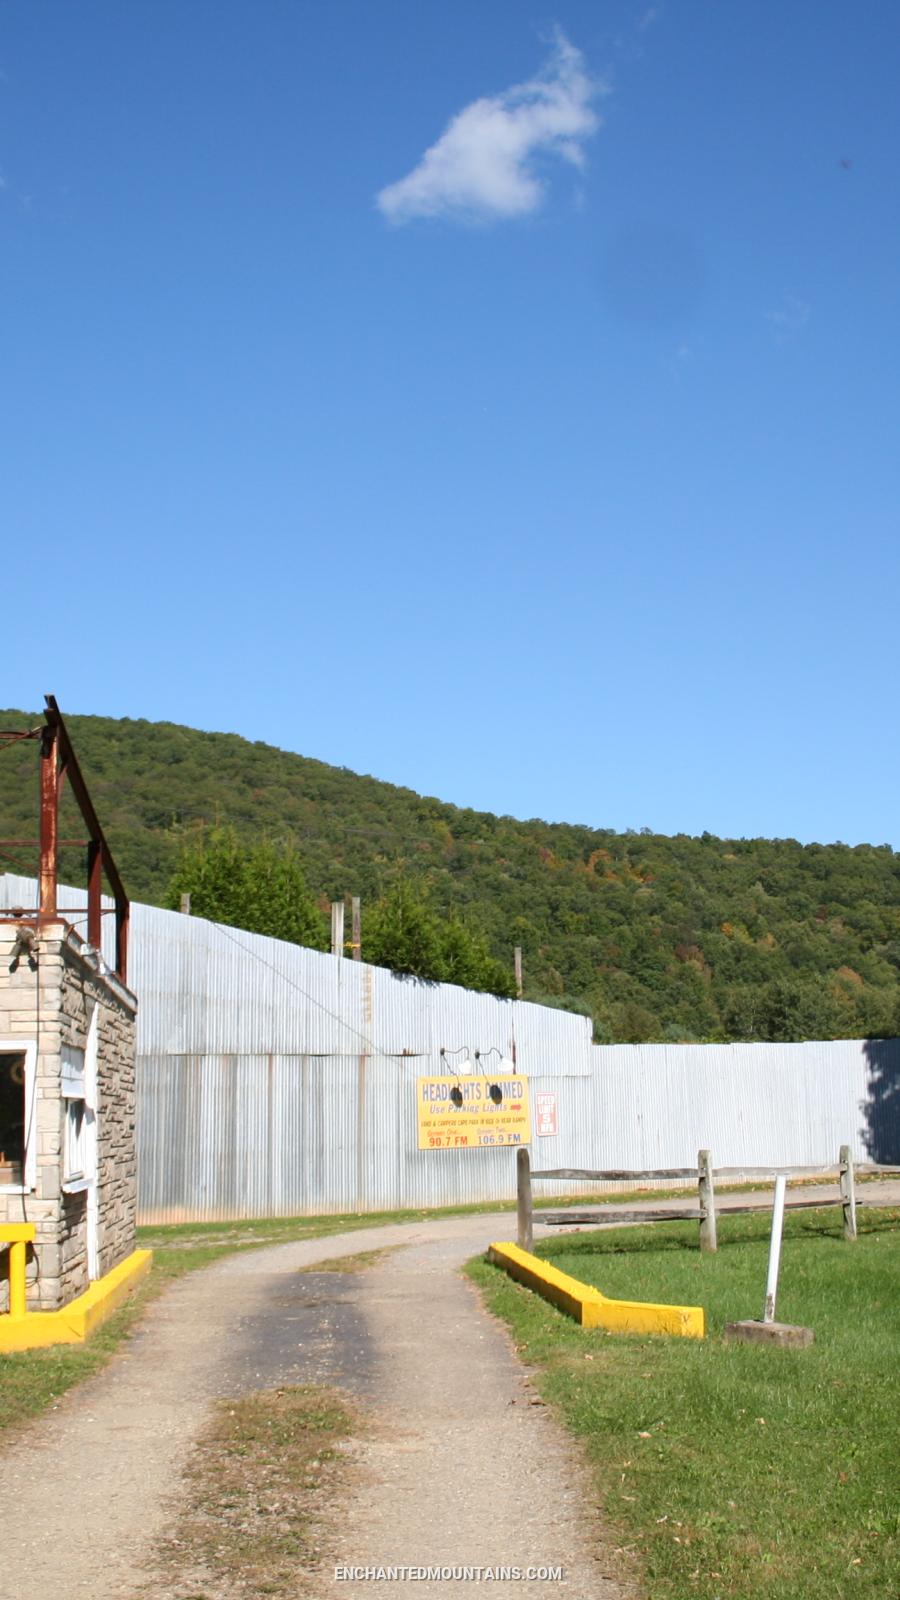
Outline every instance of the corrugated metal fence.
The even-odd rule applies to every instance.
[[[417,1151],[414,1079],[447,1070],[441,1047],[461,1058],[480,1050],[489,1072],[507,1057],[529,1078],[531,1091],[553,1090],[558,1098],[558,1135],[533,1139],[534,1167],[650,1168],[691,1164],[699,1147],[711,1148],[716,1165],[815,1164],[836,1159],[839,1145],[849,1141],[858,1160],[900,1158],[900,1041],[787,1044],[593,1046],[587,1019],[546,1008],[394,976],[386,971],[142,905],[132,906],[130,982],[138,996],[138,1110],[139,1200],[141,1220],[179,1220],[438,1206],[514,1197],[514,1159],[511,1150]],[[35,904],[34,880],[0,877],[0,905]],[[60,890],[61,908],[84,906],[84,892]]]

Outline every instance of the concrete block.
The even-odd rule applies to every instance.
[[[61,1268],[59,1246],[55,1244],[44,1244],[41,1249],[41,1278],[49,1280],[58,1280]]]
[[[775,1322],[767,1323],[750,1319],[726,1324],[724,1334],[727,1342],[746,1342],[781,1348],[808,1348],[814,1341],[814,1331],[806,1327]]]
[[[59,1165],[55,1163],[51,1165],[43,1165],[39,1175],[40,1197],[46,1201],[58,1201],[60,1194]]]

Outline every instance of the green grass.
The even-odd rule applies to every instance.
[[[701,1258],[693,1224],[669,1224],[556,1237],[539,1245],[536,1253],[611,1296],[704,1305],[709,1336],[704,1341],[620,1336],[584,1330],[482,1260],[468,1267],[494,1311],[506,1319],[544,1397],[558,1406],[570,1427],[585,1439],[601,1482],[606,1510],[624,1548],[638,1555],[647,1600],[760,1600],[842,1600],[849,1595],[884,1600],[899,1593],[900,1519],[897,1488],[900,1451],[896,1380],[900,1342],[900,1211],[861,1214],[859,1240],[851,1245],[841,1239],[839,1215],[832,1209],[787,1217],[777,1311],[780,1319],[813,1327],[817,1342],[804,1352],[725,1344],[721,1334],[725,1321],[762,1315],[768,1248],[768,1216],[720,1217],[720,1251]]]
[[[46,1348],[0,1355],[0,1432],[17,1428],[42,1411],[56,1405],[68,1389],[99,1371],[108,1361],[137,1320],[148,1302],[162,1286],[162,1280],[153,1281],[152,1274],[108,1320],[84,1344],[51,1346]]]

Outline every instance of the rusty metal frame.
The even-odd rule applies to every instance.
[[[0,742],[6,744],[33,738],[40,738],[40,828],[39,903],[37,918],[39,924],[60,920],[57,899],[59,847],[73,842],[59,838],[59,803],[63,782],[68,780],[88,834],[79,844],[87,843],[88,861],[87,941],[99,951],[102,939],[102,886],[104,874],[113,895],[116,921],[115,952],[115,972],[124,984],[127,980],[127,964],[130,903],[92,802],[68,733],[64,719],[54,696],[46,695],[45,726],[16,734],[0,730]],[[21,846],[35,841],[14,841]]]

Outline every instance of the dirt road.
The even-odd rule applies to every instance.
[[[329,1382],[353,1392],[377,1417],[378,1427],[359,1449],[353,1503],[341,1509],[341,1562],[351,1566],[540,1565],[565,1567],[567,1582],[490,1583],[492,1596],[572,1593],[580,1600],[614,1600],[617,1594],[596,1563],[589,1529],[595,1520],[594,1496],[576,1451],[542,1407],[532,1405],[526,1377],[499,1326],[483,1312],[473,1290],[455,1269],[508,1227],[509,1218],[470,1218],[388,1227],[243,1253],[179,1281],[151,1306],[141,1326],[105,1371],[74,1391],[0,1456],[0,1496],[7,1530],[0,1573],[1,1600],[59,1600],[59,1596],[120,1600],[142,1591],[152,1571],[152,1554],[171,1517],[180,1471],[214,1397],[290,1383]],[[299,1272],[323,1259],[401,1244],[380,1265],[352,1277]],[[368,1582],[336,1581],[332,1562],[319,1578],[320,1594],[348,1600],[386,1590]],[[416,1580],[388,1584],[392,1600],[452,1592],[458,1585]]]
[[[384,1227],[242,1253],[176,1282],[153,1306],[106,1370],[71,1392],[0,1455],[0,1496],[6,1528],[0,1574],[0,1600],[121,1600],[145,1593],[154,1551],[177,1506],[179,1476],[214,1398],[287,1384],[328,1383],[354,1394],[378,1424],[357,1449],[353,1501],[335,1509],[339,1563],[353,1567],[562,1566],[566,1580],[489,1584],[493,1597],[572,1594],[579,1600],[617,1600],[620,1591],[606,1574],[594,1531],[603,1525],[576,1447],[535,1399],[503,1331],[485,1312],[458,1267],[495,1237],[510,1237],[511,1217],[491,1216]],[[332,1561],[316,1578],[322,1600],[353,1600],[388,1593],[393,1600],[453,1593],[457,1583],[336,1581]],[[302,1271],[325,1259],[399,1246],[370,1270],[350,1276]],[[603,1208],[602,1218],[615,1225],[614,1207]]]

